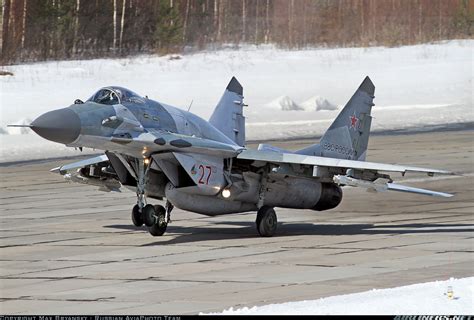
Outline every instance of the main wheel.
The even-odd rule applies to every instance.
[[[133,224],[138,227],[140,227],[142,226],[144,222],[143,221],[142,215],[139,209],[139,205],[135,205],[132,210],[132,214],[131,215]]]
[[[150,227],[154,225],[156,220],[156,213],[155,208],[153,205],[149,204],[142,208],[142,215],[144,224],[148,227]]]
[[[276,230],[277,226],[277,217],[273,207],[263,206],[258,210],[257,215],[256,223],[257,229],[260,235],[264,237],[269,237],[273,236]]]
[[[166,210],[163,206],[159,205],[156,205],[155,208],[156,215],[156,219],[154,224],[148,228],[149,233],[154,236],[162,236],[165,232],[167,227],[166,214]]]

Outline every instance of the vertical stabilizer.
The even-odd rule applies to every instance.
[[[324,135],[318,145],[313,145],[299,151],[295,152],[299,154],[316,155],[326,157],[364,161],[366,157],[366,153],[370,131],[371,121],[371,111],[374,97],[375,87],[369,77],[366,77],[362,83],[346,105],[336,118]]]
[[[243,88],[236,78],[232,77],[224,93],[216,107],[209,121],[211,124],[240,146],[244,146],[245,142],[245,118],[243,115]]]

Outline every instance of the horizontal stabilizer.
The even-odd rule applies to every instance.
[[[75,169],[82,168],[82,167],[90,165],[95,164],[109,160],[107,156],[105,155],[101,155],[99,156],[79,161],[61,166],[50,170],[51,172],[63,174],[70,170]]]
[[[257,150],[262,151],[278,152],[283,153],[290,153],[290,151],[274,146],[273,146],[269,144],[259,144]]]
[[[438,197],[452,197],[453,195],[451,194],[424,189],[411,187],[392,183],[387,183],[387,188],[388,190],[404,192],[410,193],[414,193]]]

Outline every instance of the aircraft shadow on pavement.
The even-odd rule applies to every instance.
[[[274,238],[293,236],[301,236],[312,235],[316,236],[359,235],[372,235],[385,234],[389,235],[406,234],[419,234],[463,232],[470,233],[474,233],[474,224],[393,224],[376,225],[372,224],[322,224],[279,222],[277,232]],[[167,233],[162,237],[157,237],[151,238],[152,242],[143,246],[186,243],[203,241],[254,238],[259,238],[254,222],[248,222],[227,222],[211,223],[207,226],[181,227],[175,224],[168,226]],[[117,229],[143,232],[147,227],[136,227],[132,225],[108,225],[104,228],[112,228]],[[226,228],[225,225],[232,225],[232,228]],[[241,226],[237,229],[235,226]]]

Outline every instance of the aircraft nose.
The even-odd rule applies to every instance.
[[[72,110],[68,108],[64,108],[45,113],[31,123],[31,129],[44,138],[48,140],[60,143],[67,144],[71,143],[76,140],[80,133],[81,129],[81,122],[79,116]]]

